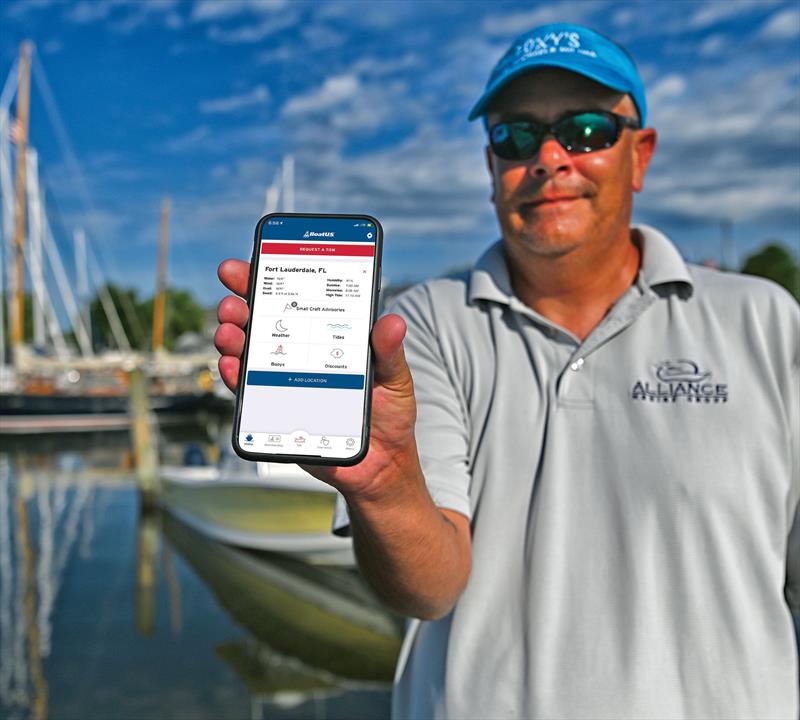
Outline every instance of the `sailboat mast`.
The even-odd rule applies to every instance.
[[[16,142],[17,146],[16,169],[15,250],[15,292],[12,321],[12,345],[16,348],[22,345],[24,338],[24,244],[26,213],[26,157],[28,134],[30,91],[30,68],[32,45],[29,41],[24,41],[20,46],[19,81],[16,102]]]
[[[159,237],[159,246],[157,272],[156,295],[154,303],[153,330],[152,343],[154,352],[162,351],[164,342],[166,277],[169,227],[170,201],[169,197],[165,197],[162,201]]]

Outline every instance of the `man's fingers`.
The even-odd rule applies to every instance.
[[[223,381],[230,390],[235,392],[237,387],[240,362],[237,357],[227,356],[222,356],[219,360],[218,365],[221,377]]]
[[[222,356],[233,356],[237,358],[241,357],[243,351],[245,339],[245,335],[242,329],[231,323],[224,323],[217,327],[214,339],[215,346]]]
[[[218,276],[220,280],[227,288],[241,297],[247,296],[250,267],[250,263],[243,261],[232,259],[226,259],[218,266]]]
[[[399,388],[410,380],[410,373],[405,358],[402,346],[402,342],[406,332],[406,325],[403,319],[398,315],[390,314],[379,319],[373,328],[371,337],[375,358],[375,381],[391,389]]]
[[[243,329],[249,318],[249,310],[246,303],[240,297],[231,296],[227,296],[219,303],[218,310],[218,319],[221,324],[227,323],[231,323]]]

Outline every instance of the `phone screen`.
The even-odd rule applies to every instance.
[[[262,219],[257,227],[251,295],[250,316],[241,382],[238,424],[234,432],[243,453],[328,460],[357,458],[365,450],[370,384],[369,334],[374,317],[382,232],[375,218],[356,216],[320,216],[272,215]]]

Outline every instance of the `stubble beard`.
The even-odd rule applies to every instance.
[[[510,225],[503,229],[504,243],[510,256],[518,260],[554,260],[568,255],[584,244],[586,238],[577,236],[574,228],[555,228],[549,232],[538,231],[522,218],[523,224],[518,229]]]

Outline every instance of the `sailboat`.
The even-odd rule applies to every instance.
[[[0,298],[5,302],[8,288],[9,348],[6,344],[5,313],[0,312],[0,433],[25,433],[35,431],[82,431],[124,426],[128,407],[128,375],[133,368],[142,368],[150,381],[152,409],[157,412],[228,411],[231,400],[214,392],[218,375],[215,355],[173,356],[158,351],[163,345],[164,289],[162,273],[157,311],[158,333],[154,337],[155,354],[151,356],[133,351],[118,310],[108,291],[89,237],[81,227],[73,232],[78,283],[70,282],[49,221],[39,174],[39,156],[28,135],[32,67],[37,70],[40,89],[61,136],[66,136],[40,62],[34,63],[32,43],[24,42],[0,94],[0,197],[1,229]],[[117,350],[95,353],[87,302],[91,277],[117,346]],[[32,299],[33,345],[24,342],[26,273]],[[75,342],[67,342],[49,285],[54,285]],[[169,209],[162,209],[160,256],[165,256]],[[69,145],[64,152],[73,167],[78,165]],[[12,159],[16,168],[12,184]],[[11,107],[15,100],[15,113],[12,118]]]

